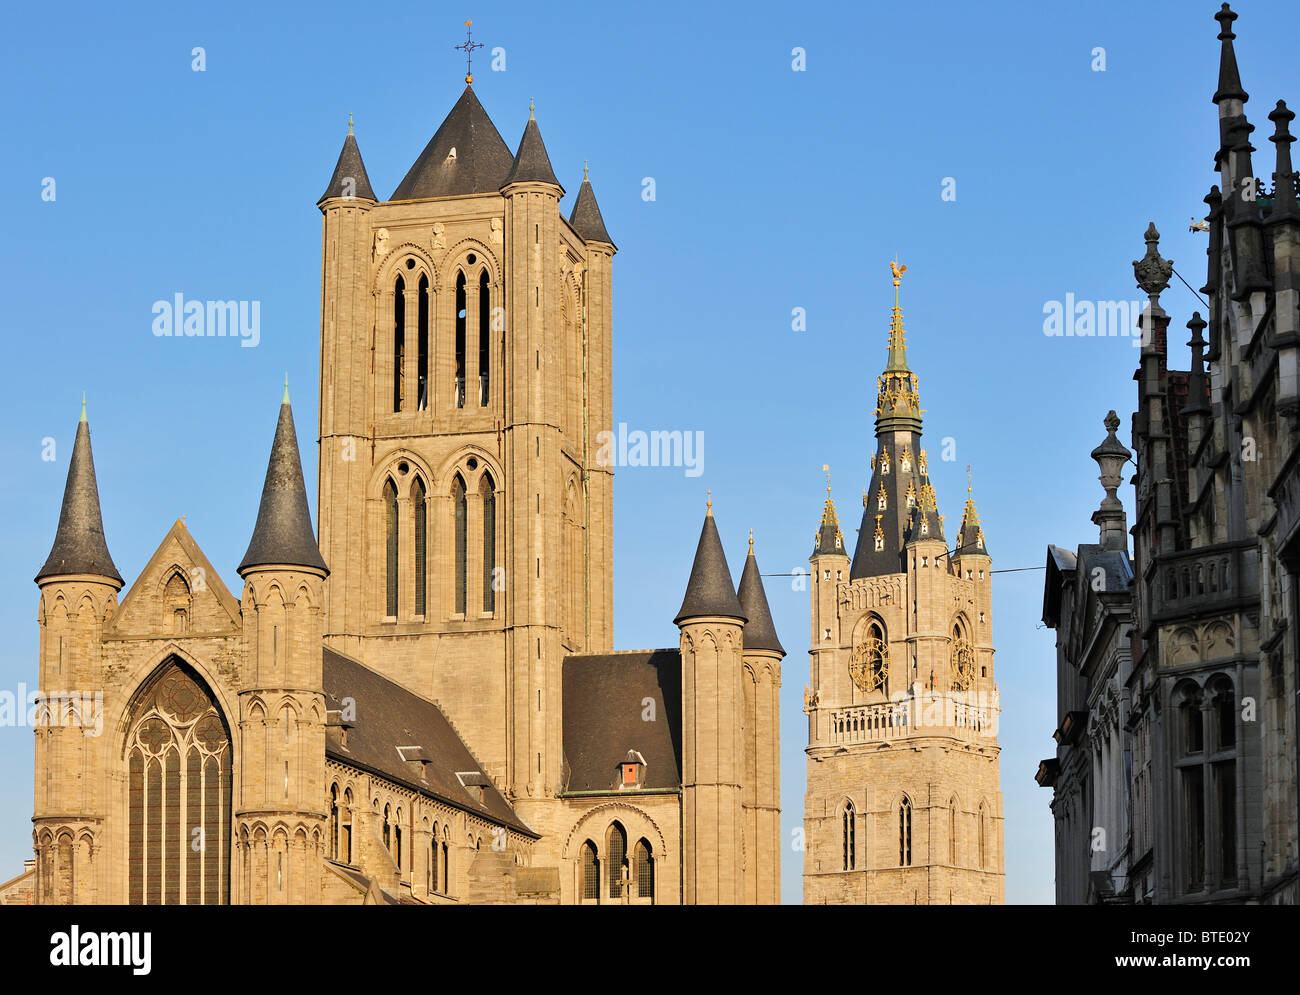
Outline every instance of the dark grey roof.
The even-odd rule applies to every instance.
[[[934,496],[928,475],[920,470],[920,431],[912,431],[896,434],[892,431],[878,431],[880,437],[873,471],[867,493],[850,572],[851,579],[896,574],[906,571],[902,552],[909,541],[923,539],[944,539],[936,503],[927,502],[927,495]],[[878,526],[883,540],[882,548],[878,551],[874,542]],[[886,507],[882,511],[878,505],[883,488]],[[904,455],[910,459],[910,469],[902,470]],[[908,492],[913,496],[913,506],[908,508]],[[886,453],[888,457],[889,473],[884,472]],[[926,522],[926,533],[921,532],[921,522]],[[903,443],[900,450],[897,441],[901,438]]]
[[[771,615],[756,558],[751,547],[746,559],[737,595],[742,610],[747,618],[743,636],[744,650],[762,650],[773,651],[785,656],[785,652],[779,641]]]
[[[554,174],[539,128],[531,113],[520,141],[513,165],[503,185],[507,186],[513,183],[533,182],[546,183],[559,187],[562,197],[564,190]]]
[[[587,242],[603,242],[614,245],[607,231],[589,179],[584,176],[569,221],[572,228]]]
[[[318,205],[329,198],[344,197],[350,195],[358,199],[377,200],[371,185],[354,135],[350,130],[344,142],[333,173],[326,190],[318,200]],[[345,188],[345,181],[352,180],[350,191]]]
[[[238,568],[240,575],[257,566],[278,565],[298,566],[327,571],[311,523],[291,408],[286,389],[272,446],[257,518],[248,549]]]
[[[514,157],[472,90],[468,85],[464,92],[392,195],[393,201],[498,192],[512,168]],[[454,148],[456,158],[449,158]]]
[[[50,554],[34,580],[38,583],[46,577],[73,574],[93,575],[112,579],[120,586],[123,581],[109,554],[104,533],[88,425],[84,415],[78,425],[68,470],[60,516],[55,538]]]
[[[348,729],[345,747],[339,725],[327,726],[326,755],[340,762],[362,768],[484,818],[536,837],[536,833],[519,818],[445,717],[439,707],[354,660],[327,648],[323,650],[323,680],[327,709],[343,711],[345,698],[353,699],[355,720]],[[428,763],[413,762],[419,754],[410,747],[422,747]],[[476,786],[467,790],[460,775],[466,775],[463,780]],[[406,760],[398,747],[406,747]]]
[[[619,767],[631,749],[640,753],[646,761],[643,788],[681,787],[682,733],[681,655],[677,648],[566,657],[563,663],[563,746],[568,778],[561,788],[570,791],[616,789]],[[647,719],[647,697],[654,703],[653,721]]]
[[[738,601],[711,509],[704,521],[684,599],[679,612],[674,620],[675,625],[688,618],[714,616],[736,618],[744,621],[746,617]]]

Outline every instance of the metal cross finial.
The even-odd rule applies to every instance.
[[[589,160],[584,159],[584,181],[588,180],[589,164]]]
[[[466,53],[467,67],[465,81],[468,85],[473,83],[471,64],[473,50],[485,46],[481,43],[472,43],[471,32],[472,21],[467,19],[464,23],[467,29],[467,38],[465,43],[453,47],[458,50],[464,50]]]
[[[348,132],[349,136],[353,134],[353,116],[352,112],[349,112]]]
[[[968,476],[968,496],[972,494],[973,490],[972,487],[971,466],[968,464],[966,468]]]
[[[827,477],[827,493],[829,498],[831,491],[831,481],[829,464],[823,464],[823,472],[825,472]]]
[[[534,98],[530,95],[530,103],[529,107],[530,115],[530,120],[534,120],[535,103]]]

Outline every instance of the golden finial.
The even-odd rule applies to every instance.
[[[712,512],[711,489],[706,492],[706,517],[712,517]]]
[[[826,488],[828,497],[829,498],[831,494],[831,481],[829,464],[823,464],[823,472],[826,473],[827,480],[827,484]]]
[[[472,21],[467,19],[464,23],[467,29],[467,38],[465,43],[454,47],[455,49],[466,51],[467,69],[465,79],[466,85],[471,85],[473,81],[471,66],[472,52],[478,48],[484,47],[482,43],[473,43],[471,37],[471,31]]]
[[[748,546],[749,544],[749,555],[753,556],[753,547],[754,543],[753,536],[753,531],[751,528],[749,531]]]
[[[86,410],[86,393],[84,390],[81,405],[81,410],[80,421],[84,423],[87,421]]]
[[[966,468],[968,477],[968,497],[973,493],[971,466],[968,464]]]
[[[584,159],[584,181],[588,181],[589,177],[589,160]]]
[[[890,266],[893,279],[893,284],[896,289],[900,286],[901,278],[902,274],[906,272],[908,266],[899,264],[896,259],[890,262]]]
[[[530,95],[530,103],[529,107],[530,115],[530,120],[534,120],[535,118],[534,112],[535,108],[534,98]]]
[[[181,517],[181,521],[182,525],[186,525],[186,515],[184,512]]]
[[[353,135],[354,131],[353,115],[351,111],[349,112],[348,131],[348,135]]]

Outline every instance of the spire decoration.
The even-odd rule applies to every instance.
[[[1297,205],[1296,174],[1293,168],[1290,145],[1296,140],[1289,130],[1290,123],[1296,116],[1289,110],[1284,100],[1278,100],[1275,108],[1268,116],[1275,126],[1275,134],[1269,138],[1276,146],[1276,168],[1274,174],[1274,200],[1273,209],[1268,219],[1271,225],[1285,220],[1300,221],[1300,209]]]
[[[827,474],[826,497],[818,530],[815,536],[815,544],[814,555],[823,554],[844,555],[843,538],[831,492],[829,466],[824,464],[823,469]],[[865,490],[864,492],[864,508],[865,506]]]
[[[467,69],[465,79],[466,85],[472,85],[473,80],[472,71],[472,54],[475,49],[484,47],[483,43],[474,43],[471,36],[472,26],[472,20],[466,20],[464,23],[467,29],[467,37],[465,42],[459,45],[453,47],[457,50],[464,50],[466,53],[466,59]]]
[[[973,498],[973,484],[970,464],[967,468],[968,482],[968,494],[963,511],[958,537],[957,548],[959,553],[987,555],[982,529],[976,504]]]
[[[1091,456],[1098,464],[1101,472],[1099,479],[1106,493],[1097,511],[1093,513],[1092,520],[1100,528],[1100,544],[1104,550],[1127,551],[1127,535],[1126,518],[1122,503],[1117,496],[1117,490],[1123,480],[1123,468],[1133,454],[1117,439],[1116,432],[1121,423],[1115,411],[1111,409],[1103,421],[1108,434],[1101,444],[1092,451]]]
[[[895,299],[891,314],[888,359],[885,371],[878,379],[878,396],[876,412],[878,433],[888,428],[899,427],[920,431],[920,416],[918,380],[907,364],[905,334],[899,295],[901,277],[908,267],[891,260],[890,267],[895,295]],[[895,419],[904,419],[901,425]]]
[[[1217,37],[1222,43],[1218,88],[1212,99],[1217,105],[1221,100],[1234,99],[1246,102],[1249,97],[1242,87],[1233,44],[1235,37],[1232,26],[1238,15],[1232,12],[1228,3],[1223,3],[1221,9],[1215,16],[1220,25],[1220,31]]]

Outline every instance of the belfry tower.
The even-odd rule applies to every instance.
[[[804,898],[806,904],[983,904],[1003,901],[1002,811],[998,777],[998,693],[994,678],[989,554],[970,489],[954,549],[949,549],[923,449],[918,377],[908,366],[898,287],[906,267],[891,263],[894,291],[886,369],[878,379],[874,456],[856,546],[850,560],[829,488],[812,556],[810,683],[804,698],[809,724],[805,810]]]

